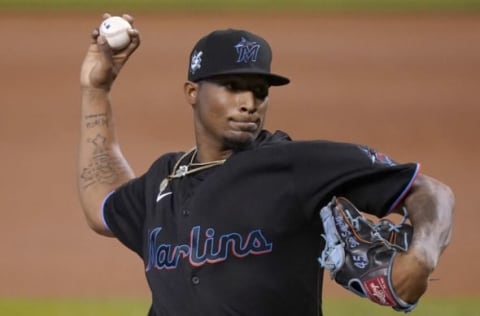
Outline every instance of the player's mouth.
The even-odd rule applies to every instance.
[[[248,132],[254,132],[258,130],[260,124],[260,120],[231,120],[230,123],[232,127],[236,130]]]

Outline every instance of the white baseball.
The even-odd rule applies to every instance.
[[[118,16],[113,16],[104,20],[101,24],[99,28],[99,33],[105,37],[110,47],[115,50],[120,50],[126,47],[130,42],[130,37],[127,30],[132,28],[131,24],[123,18]]]

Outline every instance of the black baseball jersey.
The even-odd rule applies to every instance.
[[[324,141],[293,141],[283,132],[270,133],[264,130],[252,147],[233,153],[224,164],[171,180],[163,191],[159,189],[162,180],[168,176],[183,153],[170,153],[159,158],[146,173],[119,188],[104,200],[103,214],[106,225],[122,243],[143,258],[146,277],[152,292],[152,306],[149,315],[163,316],[204,315],[262,315],[321,315],[321,290],[323,272],[317,260],[324,245],[319,210],[335,196],[345,196],[362,209],[380,217],[385,215],[399,202],[409,189],[418,171],[418,163],[397,164],[387,157],[367,147],[353,144]],[[192,158],[189,154],[179,163],[186,166]]]

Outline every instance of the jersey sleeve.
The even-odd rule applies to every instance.
[[[170,174],[174,164],[183,153],[183,152],[165,154],[154,162],[146,173],[141,176],[130,181],[121,186],[105,198],[102,209],[105,226],[126,246],[141,256],[143,251],[144,229],[150,215],[154,210],[158,193],[160,181]]]
[[[320,208],[330,201],[333,196],[343,196],[349,199],[360,209],[368,213],[381,217],[386,215],[403,199],[410,189],[419,170],[419,164],[415,163],[398,164],[387,156],[368,147],[354,144],[329,142],[310,142],[301,144],[294,152],[296,157],[293,164],[293,172],[296,191],[304,209],[308,216],[314,216]]]
[[[146,204],[145,199],[145,188],[146,176],[144,175],[124,184],[107,196],[103,204],[103,216],[105,224],[110,231],[126,246],[141,256],[142,246],[142,234],[145,217]]]

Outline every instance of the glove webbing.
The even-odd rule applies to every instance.
[[[379,224],[373,225],[369,220],[362,217],[354,219],[351,215],[348,209],[342,208],[341,214],[345,222],[348,226],[355,237],[363,243],[372,244],[376,241],[383,241],[387,246],[396,248],[400,249],[404,252],[408,248],[408,244],[409,243],[405,242],[406,246],[405,249],[397,244],[398,228],[405,223],[408,217],[407,209],[403,208],[404,215],[400,224],[395,224],[391,221],[387,219],[383,219]],[[374,241],[366,240],[358,234],[359,228],[353,226],[353,222],[358,222],[359,220],[363,221],[375,231],[375,233],[373,236],[376,240]],[[383,223],[387,223],[388,227],[389,234],[388,238],[384,238],[378,231],[379,226]]]

